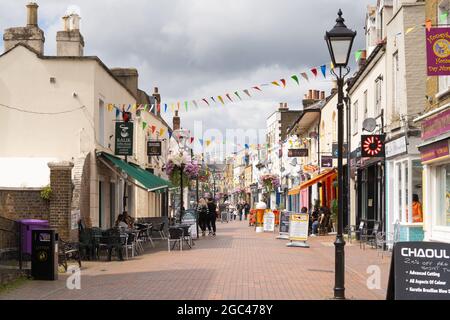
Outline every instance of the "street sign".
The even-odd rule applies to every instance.
[[[264,213],[263,222],[263,228],[264,232],[274,232],[275,228],[275,214],[271,211]]]
[[[333,143],[332,146],[332,154],[333,158],[338,158],[338,143]],[[343,145],[343,157],[345,158],[347,155],[348,150],[348,146],[345,142]]]
[[[361,138],[361,157],[384,157],[385,153],[385,145],[384,141],[385,139],[385,135],[362,135]]]
[[[161,156],[161,151],[162,149],[160,140],[148,140],[147,143],[147,155],[150,156]]]
[[[288,157],[307,157],[308,155],[308,149],[288,149]]]
[[[332,168],[333,166],[333,157],[331,156],[321,156],[321,167],[324,168]]]
[[[394,246],[388,285],[387,296],[387,300],[450,300],[450,244],[446,243],[430,242],[398,242]]]
[[[133,156],[133,122],[116,122],[115,127],[115,155],[124,156]]]

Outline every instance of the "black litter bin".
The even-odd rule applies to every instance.
[[[32,230],[32,249],[31,272],[32,277],[37,280],[58,280],[58,249],[57,245],[58,241],[58,235],[55,230],[50,230]]]

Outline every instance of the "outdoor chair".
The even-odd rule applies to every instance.
[[[93,258],[94,252],[94,245],[92,237],[92,230],[90,229],[81,229],[79,233],[79,248],[82,260],[83,259],[90,260]]]
[[[170,244],[173,243],[172,250],[174,249],[175,245],[179,244],[178,245],[180,249],[181,252],[183,247],[183,242],[184,232],[183,228],[170,227],[168,231],[169,231],[168,245],[168,249],[169,253],[171,251],[171,247]]]
[[[360,250],[362,247],[364,243],[365,245],[367,231],[366,226],[366,225],[365,221],[361,221],[357,230],[355,233],[360,242]]]
[[[370,244],[372,248],[375,248],[376,246],[376,236],[379,231],[380,225],[380,223],[375,221],[373,229],[368,232],[366,238],[368,239],[366,241]]]
[[[63,266],[66,272],[67,272],[68,267],[68,263],[67,263],[69,259],[75,259],[78,263],[78,264],[81,269],[81,256],[79,248],[78,243],[70,243],[65,241],[59,238],[58,243],[58,264]]]
[[[131,250],[131,255],[132,259],[135,255],[136,253],[136,235],[133,233],[124,233],[123,236],[125,240],[124,241],[125,244],[124,244],[123,248],[125,249],[126,257],[127,261],[129,258],[129,250]]]
[[[387,248],[387,243],[388,241],[386,233],[382,232],[377,232],[376,236],[375,237],[375,245],[377,252],[377,256],[378,256],[380,251],[381,251],[382,257],[383,260],[384,252]],[[393,232],[392,234],[388,234],[388,239],[389,237],[389,236],[393,235]]]
[[[122,250],[125,244],[124,241],[124,237],[122,237],[120,231],[116,228],[112,228],[114,229],[109,229],[103,232],[99,242],[98,251],[97,256],[99,257],[102,249],[106,249],[108,256],[108,261],[111,261],[112,251],[115,250],[119,259],[123,260]]]
[[[352,238],[354,233],[355,235],[357,230],[356,225],[350,225],[345,228],[345,232],[347,233],[347,241],[348,239],[349,243],[352,243]]]
[[[165,240],[167,238],[164,231],[165,223],[166,222],[162,222],[160,223],[155,225],[153,229],[152,227],[152,232],[154,232],[158,233],[160,237],[158,238],[153,238],[156,239],[161,239]]]
[[[318,228],[318,232],[319,236],[321,235],[325,235],[328,233],[329,229],[329,224],[330,216],[325,214],[321,220]]]

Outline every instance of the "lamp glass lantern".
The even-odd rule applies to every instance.
[[[356,31],[353,31],[347,28],[342,17],[342,12],[340,9],[338,13],[338,17],[336,20],[336,24],[332,30],[326,32],[325,39],[327,43],[329,51],[334,67],[338,68],[341,67],[346,67],[348,63],[350,54],[354,39],[356,35]]]

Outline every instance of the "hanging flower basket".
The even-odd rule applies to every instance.
[[[166,172],[169,177],[170,181],[176,186],[180,186],[181,175],[182,173],[183,181],[183,187],[189,187],[189,180],[196,178],[199,173],[199,168],[198,164],[195,160],[191,161],[190,157],[185,154],[179,153],[170,156],[166,165]]]
[[[264,188],[267,193],[270,193],[280,186],[280,181],[278,176],[271,174],[265,174],[267,175],[262,175],[260,178],[260,182],[261,184]]]

